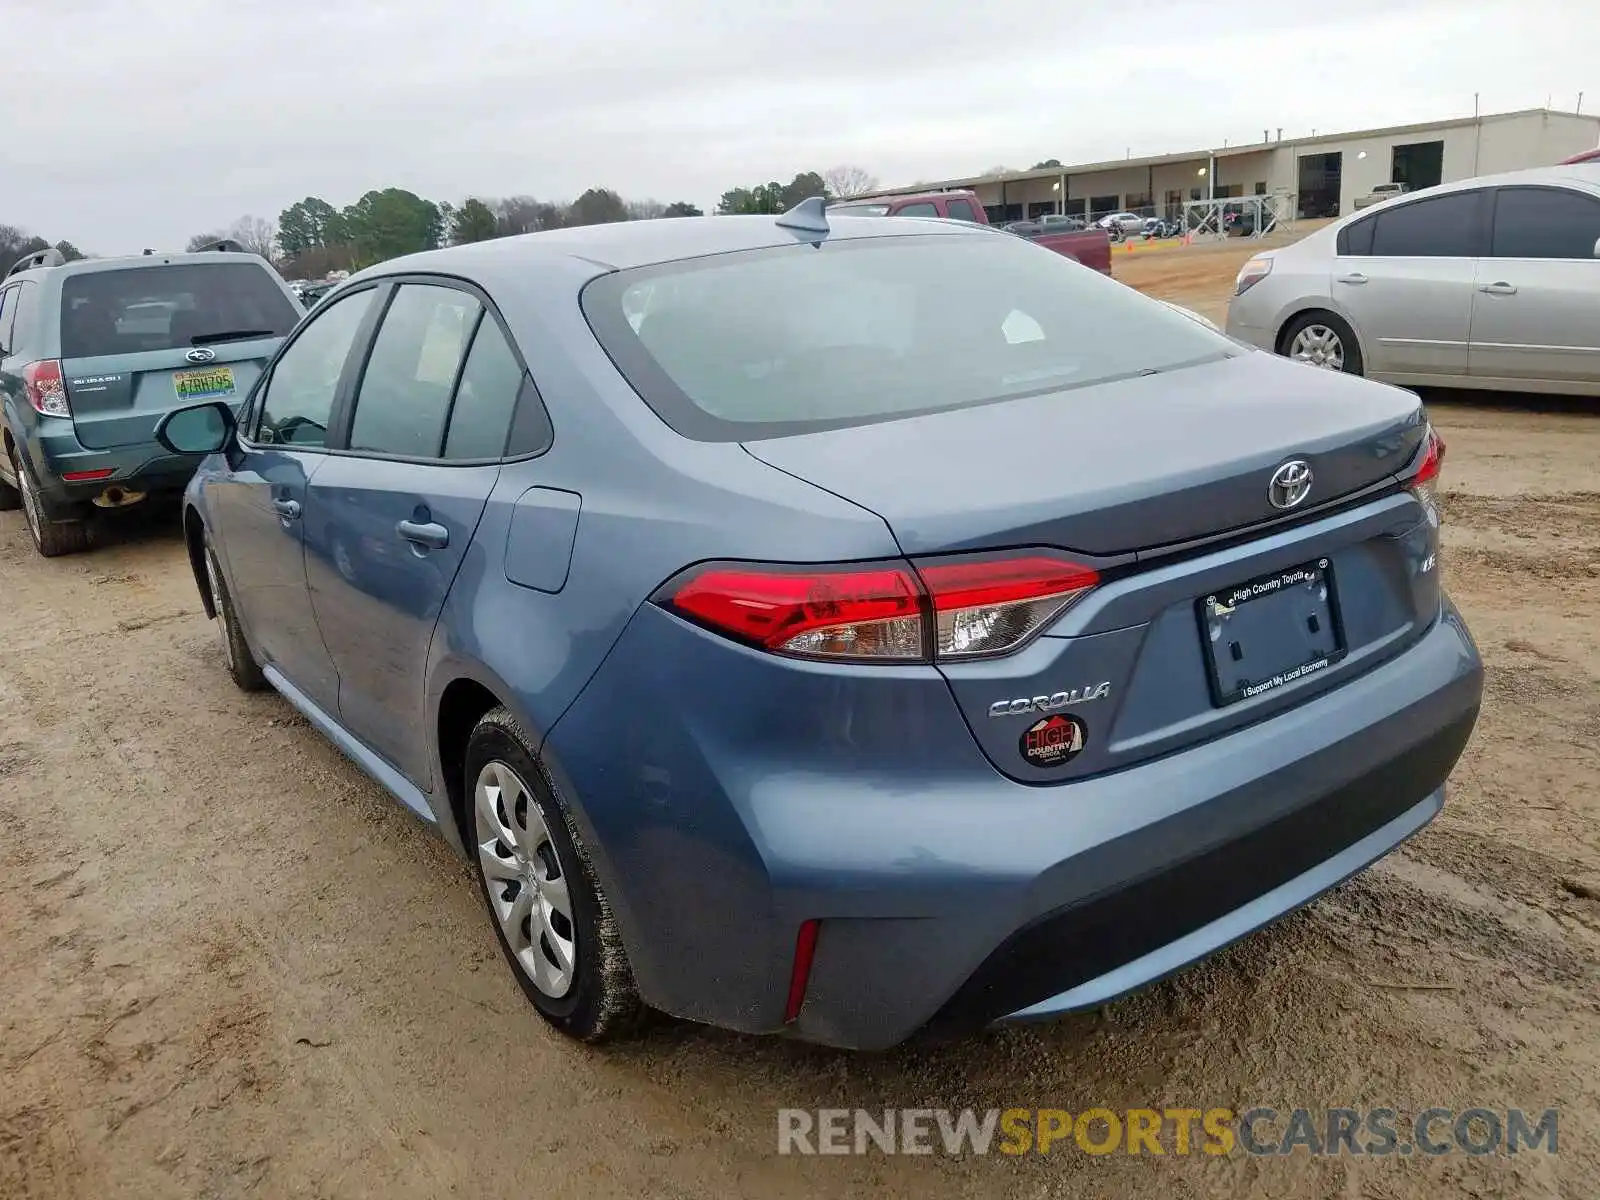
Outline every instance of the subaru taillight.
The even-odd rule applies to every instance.
[[[1099,582],[1096,570],[1046,550],[1006,554],[921,560],[915,565],[901,561],[835,566],[712,564],[691,570],[665,587],[656,600],[681,616],[724,635],[769,651],[809,658],[908,663],[990,656],[1015,650]]]
[[[42,360],[23,366],[22,373],[25,394],[30,405],[42,415],[70,417],[71,413],[59,360]]]

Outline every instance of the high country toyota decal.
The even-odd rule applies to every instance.
[[[1110,681],[1104,681],[1098,684],[1077,689],[1056,692],[1051,694],[997,701],[990,705],[988,715],[993,718],[1051,712],[1071,705],[1084,703],[1108,697],[1111,689]]]

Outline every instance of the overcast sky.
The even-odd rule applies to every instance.
[[[1585,0],[1342,0],[1337,4],[1161,0],[996,4],[931,0],[619,2],[615,0],[525,0],[447,5],[419,0],[8,0],[0,17],[0,221],[101,254],[175,245],[247,213],[270,218],[309,193],[343,206],[368,189],[402,185],[434,201],[522,193],[559,201],[598,184],[631,198],[686,199],[710,209],[723,189],[849,162],[866,168],[886,185],[951,177],[1057,157],[1067,163],[1250,141],[1281,125],[1286,137],[1470,114],[1476,91],[1486,112],[1545,105],[1600,112],[1600,3]]]

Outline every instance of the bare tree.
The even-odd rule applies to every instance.
[[[625,206],[629,220],[647,220],[660,218],[666,214],[667,206],[661,202],[651,199],[626,201]]]
[[[270,262],[276,259],[277,226],[272,222],[252,215],[246,215],[235,222],[229,230],[227,236],[239,242],[247,252],[259,255]]]
[[[878,178],[860,167],[849,165],[840,165],[825,171],[822,176],[829,195],[837,199],[845,199],[868,194],[876,190],[880,184]]]

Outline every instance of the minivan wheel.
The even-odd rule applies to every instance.
[[[214,549],[207,536],[204,549],[206,572],[229,673],[236,685],[243,691],[252,692],[267,689],[268,683],[251,651],[239,625]]]
[[[89,532],[86,522],[79,520],[54,520],[47,512],[36,481],[22,456],[13,445],[10,449],[10,458],[14,474],[17,479],[22,509],[29,532],[39,554],[45,557],[55,557],[83,551],[89,546]]]
[[[1332,313],[1318,311],[1300,315],[1285,329],[1281,343],[1283,355],[1300,362],[1329,370],[1359,375],[1364,372],[1359,346],[1353,331],[1347,323]]]
[[[535,764],[530,742],[509,710],[501,707],[482,717],[468,739],[463,782],[470,811],[464,824],[482,896],[501,949],[527,998],[547,1021],[569,1037],[593,1043],[609,1040],[633,1030],[643,1011],[618,928],[573,821]]]

